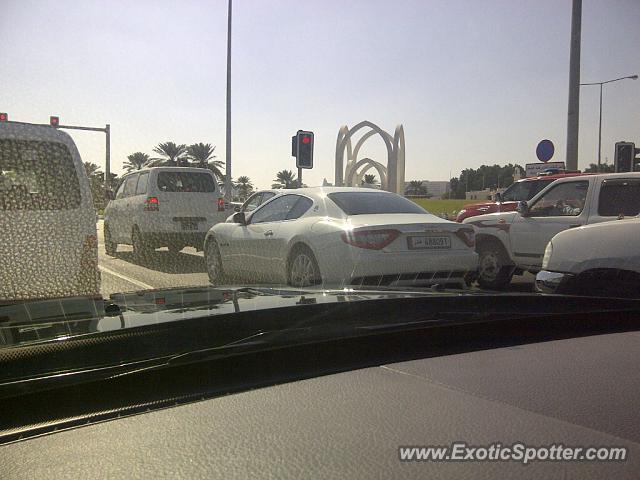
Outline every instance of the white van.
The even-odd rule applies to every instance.
[[[98,266],[96,219],[88,178],[76,146],[69,135],[52,127],[15,122],[0,122],[0,303],[47,298],[87,295],[94,296],[99,294],[100,278]]]
[[[168,247],[170,252],[177,253],[188,245],[202,251],[205,234],[215,224],[226,220],[224,201],[212,171],[206,169],[185,167],[156,167],[136,171],[124,176],[122,182],[105,210],[104,221],[105,250],[108,255],[115,255],[118,244],[132,244],[135,255],[145,255],[155,248]]]

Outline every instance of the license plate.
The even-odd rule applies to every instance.
[[[450,237],[444,236],[412,236],[408,238],[408,245],[409,249],[449,249],[451,246]]]
[[[193,231],[197,231],[198,229],[198,223],[196,222],[181,222],[181,224],[182,230]]]

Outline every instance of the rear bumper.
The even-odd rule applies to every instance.
[[[347,247],[338,252],[333,250],[331,255],[321,256],[325,261],[320,261],[320,268],[324,283],[332,285],[392,285],[403,286],[445,284],[463,284],[465,273],[477,271],[478,255],[472,251],[453,251],[422,255],[411,252],[386,253],[351,247]]]
[[[575,275],[572,274],[542,270],[543,271],[538,272],[536,276],[535,286],[537,291],[543,293],[564,293],[568,291],[575,279]]]

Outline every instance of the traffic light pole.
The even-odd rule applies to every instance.
[[[110,124],[106,124],[105,128],[93,127],[76,126],[68,125],[58,125],[53,128],[89,131],[104,132],[106,135],[106,141],[105,148],[106,152],[105,167],[105,191],[108,191],[110,187],[110,171],[111,173],[110,164]]]
[[[301,188],[302,186],[302,168],[298,168],[298,188]]]

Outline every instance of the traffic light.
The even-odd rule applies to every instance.
[[[60,122],[59,121],[59,117],[57,116],[50,116],[50,125],[54,127],[58,127]]]
[[[314,136],[313,132],[299,130],[296,135],[292,139],[292,153],[296,158],[296,168],[313,169],[313,158]]]
[[[8,122],[8,114],[3,112],[0,112],[0,122]]]
[[[614,158],[615,172],[629,172],[633,171],[634,159],[636,153],[635,144],[631,142],[617,142],[615,145],[615,154]]]

